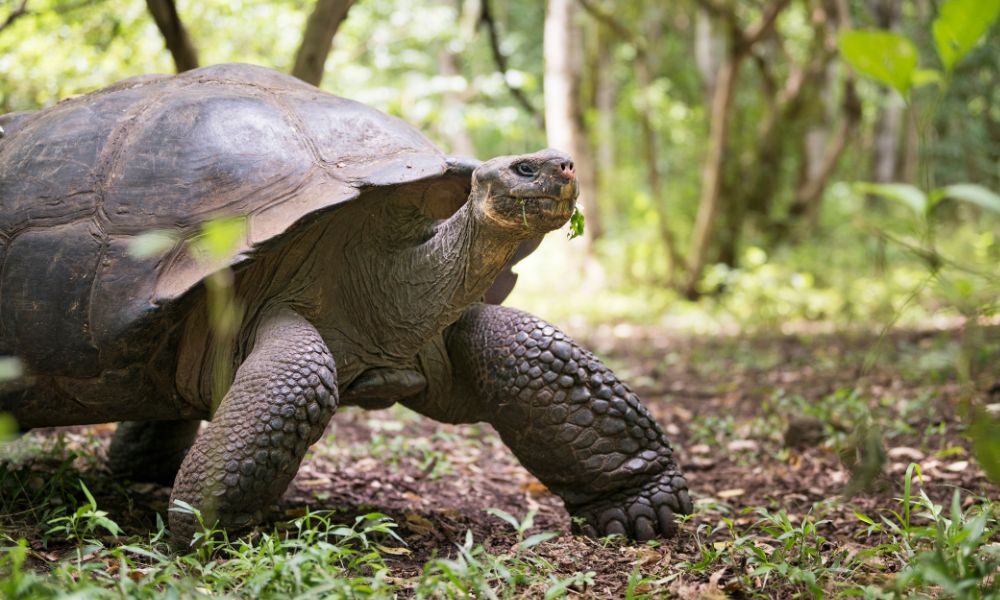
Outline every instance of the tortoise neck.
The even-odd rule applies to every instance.
[[[459,311],[471,303],[481,301],[484,295],[523,240],[511,235],[510,230],[504,230],[486,222],[477,215],[475,198],[470,198],[455,214],[437,226],[434,236],[425,244],[429,246],[427,255],[436,270],[441,270],[442,280],[452,282],[450,298],[446,299],[446,304]]]

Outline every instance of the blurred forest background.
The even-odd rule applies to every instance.
[[[133,75],[187,69],[228,60],[254,63],[293,73],[333,93],[374,105],[417,126],[449,153],[487,157],[554,146],[573,153],[579,165],[587,226],[582,241],[553,235],[527,264],[513,302],[557,320],[572,316],[665,323],[695,329],[792,327],[812,320],[836,325],[925,324],[936,318],[992,315],[1000,273],[996,190],[1000,187],[1000,44],[992,31],[954,66],[940,64],[931,27],[940,6],[935,0],[779,0],[736,2],[717,0],[550,0],[546,3],[520,0],[268,0],[3,0],[0,4],[0,113],[36,109]],[[888,29],[912,41],[909,48],[880,47],[877,39],[862,50],[881,58],[885,86],[850,69],[837,45],[843,32],[855,29]],[[952,202],[936,203],[950,184],[977,184]],[[993,3],[966,3],[981,26]]]
[[[517,465],[495,435],[476,426],[440,426],[401,409],[374,414],[342,410],[284,500],[289,533],[203,546],[196,557],[164,554],[166,490],[113,482],[99,459],[111,433],[107,426],[26,435],[0,466],[0,596],[34,598],[115,589],[116,597],[235,595],[284,598],[306,593],[345,597],[631,597],[914,597],[997,598],[1000,562],[1000,420],[998,377],[1000,266],[1000,0],[0,0],[0,114],[38,109],[129,77],[236,60],[271,67],[403,118],[452,154],[488,157],[554,146],[575,155],[587,225],[581,239],[554,233],[519,268],[521,279],[508,303],[568,326],[633,385],[677,446],[697,509],[674,540],[632,547],[570,536],[561,502]]]

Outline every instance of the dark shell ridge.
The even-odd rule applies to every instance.
[[[216,65],[173,76],[141,76],[36,112],[0,116],[5,135],[0,140],[0,354],[18,353],[35,372],[57,371],[72,376],[91,376],[99,372],[99,355],[199,284],[205,276],[227,264],[208,264],[190,256],[187,243],[208,219],[237,215],[247,217],[247,232],[229,266],[248,260],[262,247],[276,243],[306,217],[361,197],[366,188],[453,177],[446,158],[432,143],[410,125],[364,105],[327,94],[290,76],[250,65]],[[130,244],[138,235],[155,230],[171,231],[180,238],[173,250],[160,257],[138,258],[129,253]],[[468,191],[468,168],[465,164],[458,185],[447,186],[459,207]]]

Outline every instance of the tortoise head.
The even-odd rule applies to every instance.
[[[562,226],[572,214],[578,194],[578,186],[572,159],[564,153],[549,148],[532,154],[496,157],[483,163],[473,172],[473,188],[470,198],[477,218],[488,226],[498,228],[517,238],[536,237]]]

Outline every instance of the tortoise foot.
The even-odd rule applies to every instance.
[[[593,537],[599,537],[616,534],[640,541],[645,541],[660,537],[672,537],[676,532],[675,514],[689,514],[693,509],[684,478],[675,472],[668,471],[639,487],[619,491],[578,506],[567,506],[573,518],[572,532]]]

